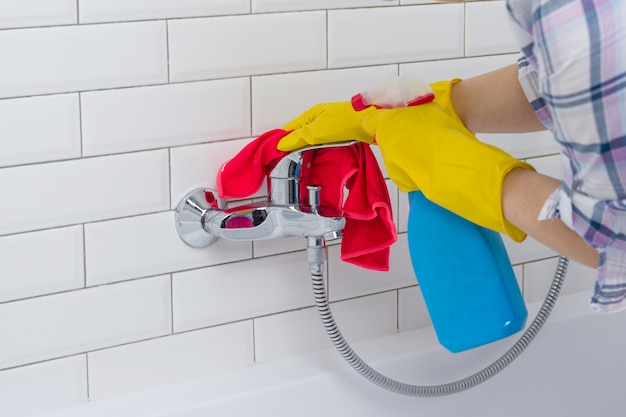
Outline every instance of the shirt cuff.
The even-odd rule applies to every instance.
[[[599,251],[599,256],[600,260],[599,264],[597,280],[592,297],[590,301],[590,306],[593,311],[600,313],[614,313],[626,309],[626,252],[608,247]]]

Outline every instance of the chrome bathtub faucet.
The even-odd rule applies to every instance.
[[[291,153],[282,158],[267,177],[268,201],[227,208],[224,200],[219,199],[215,190],[204,188],[193,190],[182,199],[176,210],[176,229],[181,239],[190,246],[200,248],[209,246],[220,238],[245,241],[270,239],[290,236],[299,237],[318,237],[327,241],[342,238],[342,231],[345,226],[345,219],[337,213],[326,212],[320,204],[320,195],[321,187],[310,183],[313,150],[329,146],[316,146]],[[346,142],[330,146],[350,146],[356,142]]]

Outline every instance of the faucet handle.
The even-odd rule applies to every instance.
[[[268,195],[268,201],[274,205],[285,206],[298,206],[305,202],[306,195],[303,184],[306,184],[306,178],[309,177],[312,165],[313,154],[311,151],[336,147],[342,147],[354,145],[358,142],[353,140],[351,141],[341,142],[322,145],[318,145],[302,148],[286,155],[278,162],[267,177]]]
[[[320,197],[321,186],[315,185],[307,185],[309,205],[310,207],[310,212],[313,214],[318,214],[319,205]]]

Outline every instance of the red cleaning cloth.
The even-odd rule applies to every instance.
[[[330,208],[339,213],[343,212],[346,222],[343,232],[341,251],[341,260],[364,268],[388,272],[390,246],[397,240],[397,236],[387,187],[377,162],[369,146],[363,143],[357,143],[350,146],[334,147],[312,150],[311,184],[320,185],[320,212],[324,208]],[[279,140],[290,132],[280,129],[274,129],[263,134],[243,148],[236,156],[222,165],[217,177],[217,190],[220,198],[244,198],[256,193],[278,161],[289,153],[276,150]],[[344,187],[350,191],[344,203]]]

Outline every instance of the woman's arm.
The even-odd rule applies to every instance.
[[[544,245],[577,262],[596,269],[598,265],[598,252],[590,246],[575,232],[558,219],[537,220],[544,203],[552,192],[560,185],[560,181],[548,176],[532,171],[520,169],[514,169],[504,178],[502,200],[504,217],[513,224]]]
[[[509,66],[471,78],[465,79],[454,85],[451,91],[451,100],[455,110],[468,129],[476,133],[520,133],[538,131],[546,129],[536,116],[519,83],[517,64]]]
[[[465,125],[472,131],[479,133],[519,133],[546,130],[543,125],[536,116],[519,83],[517,65],[510,66],[459,82],[452,88],[451,99],[453,107]],[[559,180],[536,172],[520,169],[514,169],[504,178],[502,201],[504,215],[506,219],[535,239],[550,248],[582,264],[595,268],[598,264],[598,252],[590,246],[577,234],[558,219],[538,220],[539,212],[550,194],[561,184]]]

